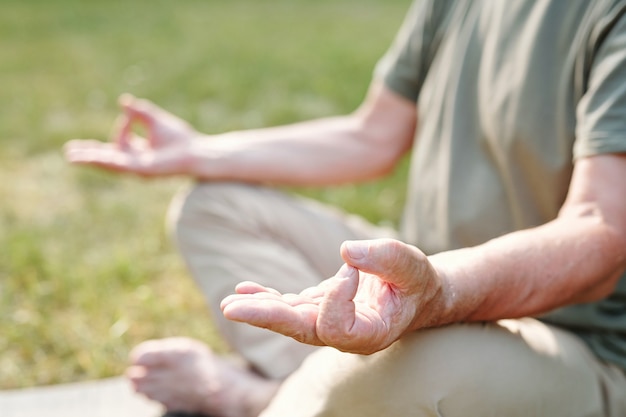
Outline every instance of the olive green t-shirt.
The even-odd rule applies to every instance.
[[[417,103],[419,124],[412,156],[406,208],[401,229],[403,238],[429,253],[476,245],[509,232],[543,224],[555,218],[566,196],[575,159],[597,154],[626,152],[626,1],[549,0],[545,1],[515,0],[500,1],[490,0],[457,1],[447,0],[417,0],[413,5],[394,43],[377,67],[376,73],[390,89]],[[562,308],[541,318],[570,329],[585,339],[598,356],[626,368],[626,274],[611,296],[599,302]]]

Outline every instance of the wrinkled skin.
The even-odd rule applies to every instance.
[[[281,294],[277,291],[252,282],[245,282],[238,285],[235,294],[223,300],[221,307],[225,317],[275,331],[307,344],[331,346],[343,351],[362,354],[370,354],[388,347],[405,332],[433,325],[433,320],[441,318],[442,300],[442,287],[441,280],[425,255],[416,248],[398,241],[389,239],[345,242],[340,251],[346,264],[334,275],[317,286],[306,289],[299,294]]]

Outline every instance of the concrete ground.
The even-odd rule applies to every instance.
[[[163,415],[163,409],[157,404],[133,393],[127,381],[122,377],[94,381],[52,386],[29,388],[16,390],[0,391],[0,417],[157,417]]]

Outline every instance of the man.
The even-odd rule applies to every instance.
[[[354,114],[295,125],[208,137],[150,103],[125,96],[122,101],[124,113],[115,144],[83,141],[69,143],[66,156],[73,162],[149,176],[184,174],[201,180],[191,192],[175,201],[171,213],[181,251],[214,310],[219,304],[225,318],[274,330],[306,344],[220,318],[221,331],[252,367],[242,369],[216,358],[207,348],[185,338],[146,342],[135,349],[129,374],[138,391],[175,409],[225,416],[590,416],[626,416],[626,18],[625,1],[423,1],[415,2],[393,46],[379,65],[364,103]],[[413,151],[406,211],[400,235],[368,225],[355,218],[287,196],[259,184],[322,185],[370,180],[388,173],[409,149]],[[134,122],[147,126],[150,147],[137,146],[129,131]],[[238,281],[235,295],[227,296]]]

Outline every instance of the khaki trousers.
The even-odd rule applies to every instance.
[[[626,416],[626,378],[620,369],[597,360],[582,341],[570,333],[533,319],[507,320],[491,323],[460,324],[416,332],[402,339],[384,351],[368,356],[348,354],[333,349],[307,346],[266,330],[224,320],[218,304],[240,281],[253,280],[285,292],[298,292],[334,274],[341,264],[338,247],[344,240],[394,237],[395,231],[374,226],[360,219],[311,201],[292,197],[273,189],[236,183],[202,183],[176,197],[167,216],[178,245],[192,275],[203,292],[216,322],[226,341],[262,374],[270,378],[287,378],[262,417],[349,416],[372,417],[441,416],[487,417],[491,416],[608,417]]]

